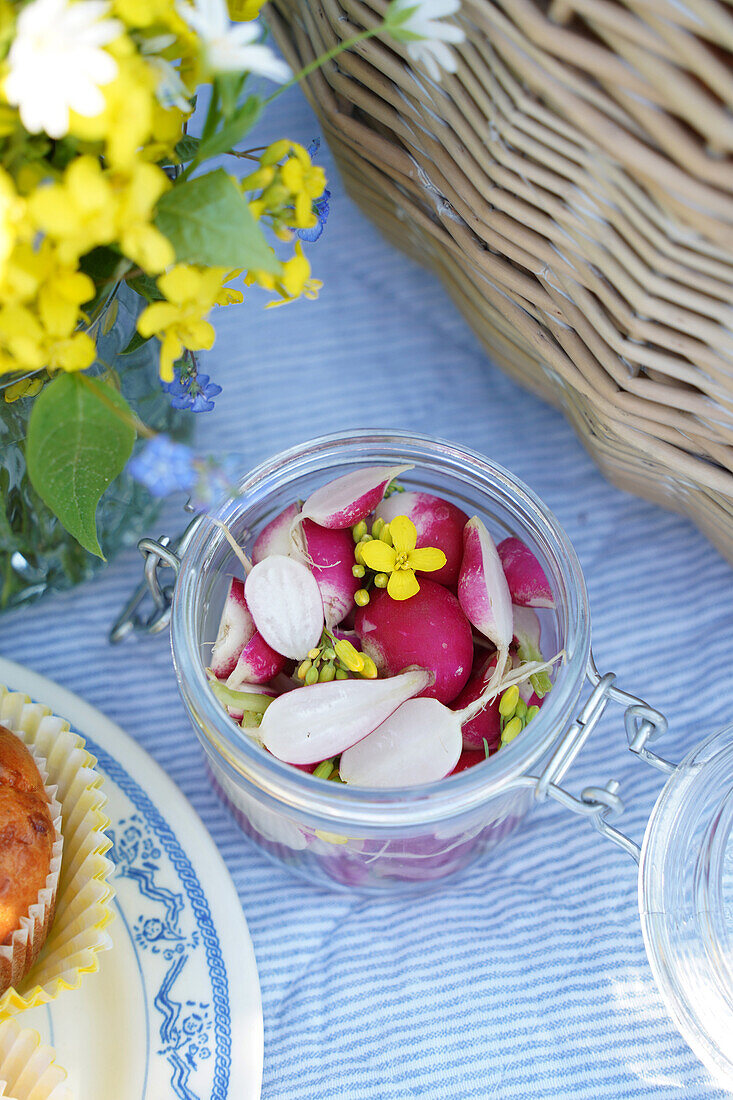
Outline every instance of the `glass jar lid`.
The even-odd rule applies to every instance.
[[[639,869],[639,909],[647,954],[655,980],[672,1020],[696,1054],[721,1083],[733,1087],[733,726],[713,735],[692,750],[671,775],[657,801],[646,828]]]

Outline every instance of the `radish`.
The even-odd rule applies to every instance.
[[[517,654],[520,662],[539,661],[543,659],[540,647],[541,633],[541,627],[538,615],[530,608],[516,605],[513,610],[514,634],[518,647]],[[552,682],[546,672],[531,676],[530,682],[537,696],[541,699],[552,689]]]
[[[216,638],[213,646],[211,658],[211,670],[218,679],[226,679],[234,670],[242,650],[255,632],[255,625],[246,603],[243,581],[232,577],[224,605]]]
[[[497,697],[462,726],[463,748],[469,750],[480,750],[485,756],[485,746],[491,754],[499,749],[501,738],[501,716],[499,712],[499,701]],[[489,673],[496,667],[496,659],[494,655],[477,673],[472,675],[463,689],[450,705],[452,710],[461,710],[478,699],[484,690]]]
[[[354,595],[362,583],[353,575],[354,555],[354,544],[350,530],[330,529],[322,527],[309,519],[305,519],[294,538],[318,584],[322,599],[327,629],[331,629],[343,620],[354,606]]]
[[[316,762],[333,757],[369,734],[405,701],[425,688],[430,683],[430,673],[422,669],[415,669],[385,680],[347,679],[315,684],[280,696],[270,705],[260,727],[260,736],[265,747],[279,759],[296,764]]]
[[[478,516],[473,516],[463,529],[464,551],[458,585],[458,600],[469,621],[497,647],[498,655],[495,677],[499,680],[504,670],[513,636],[512,604],[508,586],[495,545],[487,529]]]
[[[292,548],[291,537],[291,526],[294,519],[299,512],[299,502],[294,502],[264,527],[255,541],[252,551],[252,561],[254,565],[265,558],[274,554],[288,556]]]
[[[226,681],[227,686],[234,690],[245,690],[246,684],[265,684],[282,672],[287,663],[287,658],[274,650],[265,640],[260,631],[255,631],[241,652],[236,666]]]
[[[349,528],[366,518],[379,504],[389,483],[401,474],[413,468],[410,464],[396,467],[379,466],[360,469],[340,477],[318,489],[307,498],[299,515],[295,517],[293,524],[301,519],[309,518],[323,527],[334,529]]]
[[[469,678],[473,657],[471,628],[455,596],[445,588],[431,580],[421,578],[420,591],[406,601],[395,601],[384,588],[373,595],[369,604],[358,609],[355,620],[355,629],[364,652],[373,659],[380,672],[393,676],[412,664],[429,669],[434,675],[434,680],[423,694],[446,703],[455,698]]]
[[[339,767],[340,776],[344,782],[366,787],[395,788],[434,782],[450,774],[458,763],[463,747],[462,727],[507,687],[550,665],[534,662],[505,677],[498,688],[490,682],[476,700],[460,711],[453,711],[434,698],[409,698],[367,736],[342,752]],[[268,709],[262,723],[262,728],[280,701],[276,700]]]
[[[545,573],[536,557],[530,549],[516,537],[509,537],[498,545],[497,550],[514,604],[527,607],[554,608],[555,604],[552,591]]]
[[[446,554],[446,563],[442,568],[431,573],[431,580],[453,588],[458,581],[463,551],[463,529],[469,517],[453,504],[439,497],[423,492],[406,492],[393,495],[379,505],[376,515],[388,523],[398,515],[406,515],[415,525],[417,532],[417,546],[439,547]]]
[[[246,580],[245,593],[248,607],[257,629],[264,639],[278,654],[302,661],[311,649],[318,646],[324,626],[323,606],[319,588],[313,575],[303,563],[281,555],[270,555],[255,565]]]
[[[482,751],[466,749],[464,748],[457,764],[451,774],[457,774],[480,763],[483,763],[486,758],[486,752],[482,749]]]

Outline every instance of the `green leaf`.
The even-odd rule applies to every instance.
[[[122,350],[121,355],[128,355],[138,350],[148,342],[153,337],[145,337],[140,334],[141,333],[135,332],[126,347]]]
[[[163,195],[158,204],[155,220],[157,227],[173,244],[178,262],[225,267],[229,269],[259,269],[275,274],[280,274],[281,266],[248,208],[246,200],[228,174],[222,168],[180,183]]]
[[[127,280],[127,285],[148,302],[165,300],[165,297],[158,287],[155,279],[147,274],[142,274]]]
[[[175,147],[176,156],[180,162],[188,161],[194,158],[198,151],[200,143],[199,138],[187,135],[179,140]]]
[[[202,143],[199,149],[197,160],[203,161],[231,150],[245,137],[257,120],[261,112],[262,102],[258,97],[252,96],[225,122],[221,128]]]
[[[46,386],[35,402],[29,420],[26,444],[27,469],[32,485],[46,504],[70,533],[89,552],[103,558],[96,531],[96,509],[103,492],[122,471],[131,453],[136,434],[133,415],[126,401],[113,386],[81,374],[61,374]]]

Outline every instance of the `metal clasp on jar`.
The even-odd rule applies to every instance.
[[[650,765],[667,774],[672,773],[677,766],[650,750],[647,745],[666,733],[667,721],[664,715],[639,698],[615,686],[614,673],[599,674],[591,653],[586,674],[593,688],[579,715],[569,728],[539,776],[525,776],[520,783],[534,788],[537,801],[552,798],[568,809],[588,818],[600,833],[621,847],[638,863],[641,853],[639,845],[609,822],[609,818],[623,813],[624,803],[619,795],[620,783],[612,778],[602,787],[585,787],[577,798],[561,785],[562,780],[597,725],[609,702],[614,701],[625,708],[624,721],[630,751]]]
[[[202,518],[202,514],[197,514],[178,538],[173,540],[168,536],[162,536],[157,540],[145,538],[136,544],[144,559],[144,577],[124,607],[109,633],[110,643],[118,643],[133,633],[157,634],[167,628],[170,621],[174,584],[161,584],[158,571],[161,567],[173,569],[174,580],[180,567],[180,559]],[[152,602],[152,608],[146,616],[140,610],[148,597]],[[188,504],[185,510],[193,511]]]

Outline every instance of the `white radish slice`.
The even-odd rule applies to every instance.
[[[501,677],[507,660],[509,647],[513,638],[513,613],[510,593],[497,550],[487,529],[478,516],[473,516],[465,526],[463,535],[464,550],[457,590],[458,598],[465,615],[474,626],[497,647],[498,657],[495,675],[496,681]]]
[[[279,759],[294,764],[308,764],[335,756],[368,735],[405,701],[421,691],[430,683],[431,674],[419,668],[384,680],[339,680],[311,685],[280,696],[268,707],[258,733],[266,748]]]
[[[270,555],[254,566],[246,581],[245,592],[248,606],[256,628],[268,644],[278,653],[296,660],[304,660],[310,649],[318,646],[324,626],[323,604],[317,582],[308,568],[302,563],[281,555]]]
[[[342,752],[338,771],[342,780],[355,785],[382,788],[402,788],[436,781],[450,774],[458,762],[463,746],[462,726],[469,722],[502,691],[513,683],[520,683],[533,674],[551,667],[553,662],[540,663],[532,662],[515,673],[509,673],[497,686],[489,683],[478,698],[459,711],[453,711],[434,698],[409,698],[369,735]],[[268,708],[263,723],[276,705],[277,701]]]
[[[463,746],[461,726],[455,714],[434,698],[412,698],[405,702],[383,723],[365,738],[342,753],[339,768],[340,777],[344,782],[366,787],[388,788],[412,786],[436,781],[449,775],[458,762]]]
[[[382,466],[363,468],[342,476],[314,491],[307,499],[298,518],[309,518],[323,527],[338,529],[350,527],[366,518],[379,504],[389,483],[403,473],[412,469],[411,464],[393,467]]]
[[[292,522],[299,513],[299,502],[294,502],[264,527],[255,541],[252,551],[252,562],[256,564],[265,558],[274,554],[288,556],[292,550],[291,533]]]
[[[255,632],[255,625],[246,602],[243,582],[236,578],[232,578],[222,613],[217,635],[212,651],[211,660],[211,670],[218,679],[225,679],[232,673],[245,646]]]

